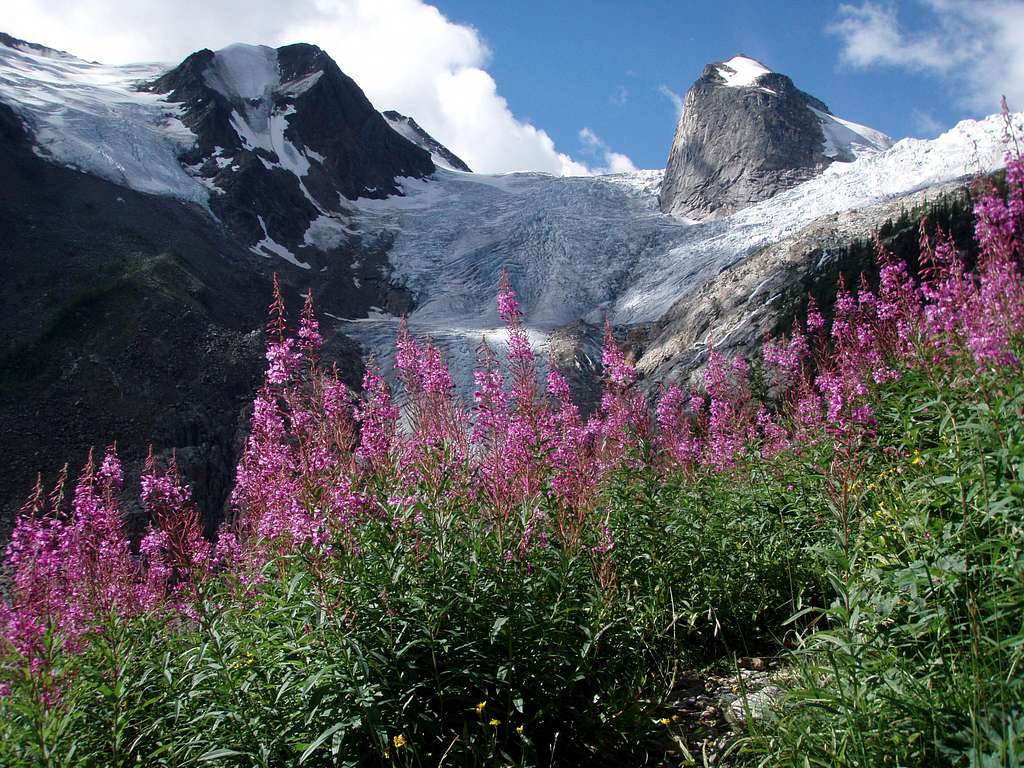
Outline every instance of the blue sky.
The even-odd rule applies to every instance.
[[[659,89],[663,86],[683,95],[706,64],[742,52],[791,77],[798,87],[825,101],[836,115],[877,128],[895,137],[933,135],[963,118],[980,113],[951,97],[959,84],[931,71],[882,66],[861,67],[842,61],[842,36],[826,30],[840,20],[840,3],[804,0],[781,3],[752,0],[731,0],[727,3],[650,1],[625,4],[601,0],[549,2],[522,0],[512,3],[483,3],[472,0],[439,0],[436,4],[452,21],[475,26],[493,53],[487,67],[515,114],[548,131],[561,151],[586,158],[578,133],[583,126],[589,127],[611,147],[629,156],[638,167],[664,167],[676,119],[674,106]],[[920,4],[905,1],[898,9],[899,22],[909,29],[927,28],[935,23],[934,12]],[[997,112],[997,102],[981,112]]]
[[[666,89],[681,97],[707,64],[742,52],[793,78],[797,86],[825,101],[836,115],[877,128],[895,137],[931,137],[961,119],[996,113],[1002,93],[1016,110],[1024,109],[1024,0],[731,0],[727,2],[570,0],[218,0],[5,0],[0,30],[110,64],[144,61],[175,63],[204,46],[215,50],[236,42],[277,46],[301,41],[321,45],[363,89],[378,109],[396,109],[412,117],[477,170],[482,172],[535,171],[570,174],[664,167],[677,118]]]

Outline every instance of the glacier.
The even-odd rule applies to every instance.
[[[904,139],[887,149],[862,153],[854,162],[831,164],[822,174],[772,198],[722,218],[693,223],[659,212],[657,198],[663,170],[590,177],[557,177],[533,172],[495,176],[438,170],[431,179],[402,181],[403,196],[355,201],[353,214],[364,236],[393,237],[390,254],[391,278],[412,291],[417,303],[408,320],[413,333],[431,338],[445,351],[460,390],[471,390],[475,347],[484,339],[500,349],[506,340],[496,309],[496,286],[502,270],[507,270],[520,297],[531,338],[543,358],[550,331],[580,318],[596,323],[607,317],[618,326],[656,321],[671,305],[756,249],[784,240],[822,216],[889,201],[928,187],[1000,168],[1005,164],[1004,120],[998,115],[977,121],[967,119],[934,140]],[[360,341],[388,371],[398,319],[379,316],[342,321],[340,328]],[[1024,112],[1010,116],[1017,131],[1024,131]]]
[[[142,192],[174,197],[208,207],[210,190],[183,168],[177,158],[195,144],[195,135],[179,120],[179,107],[164,100],[161,96],[137,90],[137,85],[154,79],[170,69],[167,64],[142,64],[111,66],[86,61],[58,52],[43,53],[32,48],[13,48],[0,44],[0,100],[7,104],[33,129],[38,155]]]

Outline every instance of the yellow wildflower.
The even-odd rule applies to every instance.
[[[477,714],[482,715],[486,707],[486,702],[480,702],[474,708]]]
[[[493,727],[498,727],[501,723],[500,719],[493,718],[489,721],[489,725]]]
[[[671,720],[669,718],[665,718],[663,717],[658,721],[660,725],[667,727],[671,724]]]
[[[407,745],[407,741],[404,735],[400,734],[393,737],[393,744],[396,749],[401,749]]]
[[[518,735],[522,735],[524,731],[524,726],[522,725],[518,725],[515,730]]]
[[[915,450],[913,459],[911,463],[916,466],[918,466],[924,463],[919,450]]]

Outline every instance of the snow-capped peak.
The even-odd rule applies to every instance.
[[[729,87],[748,87],[756,84],[757,79],[764,75],[772,74],[772,71],[759,61],[741,54],[719,64],[715,67],[718,73]]]

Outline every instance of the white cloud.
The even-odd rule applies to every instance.
[[[672,90],[669,86],[663,84],[658,86],[658,92],[664,96],[672,103],[677,117],[681,116],[683,109],[684,97]]]
[[[270,0],[140,0],[5,0],[3,30],[18,37],[66,50],[80,57],[112,63],[143,61],[177,62],[189,53],[204,47],[215,49],[237,42],[279,45],[297,42],[310,42],[325,49],[364,90],[378,109],[394,108],[411,117],[479,172],[535,170],[574,175],[589,173],[587,166],[558,151],[548,133],[515,116],[485,68],[491,53],[477,29],[450,21],[436,8],[421,0]]]
[[[610,103],[617,107],[622,107],[628,102],[630,95],[629,90],[623,85],[618,85],[612,94],[609,98]]]
[[[1024,107],[1024,2],[1020,0],[916,0],[918,18],[912,31],[902,27],[895,4],[874,2],[845,3],[840,6],[836,20],[828,29],[842,40],[841,59],[854,67],[889,66],[931,73],[947,79],[957,89],[959,102],[983,113],[998,111],[1000,96],[1006,95],[1014,109]]]
[[[923,137],[930,138],[936,136],[946,127],[929,112],[923,110],[915,109],[912,113],[912,117],[917,131]]]
[[[592,169],[594,173],[628,173],[635,172],[637,168],[628,156],[615,152],[589,127],[584,127],[578,132],[583,151],[587,154],[599,157],[604,164],[600,167]]]

